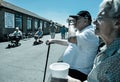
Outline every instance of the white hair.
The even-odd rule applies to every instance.
[[[19,27],[17,27],[15,28],[19,30]]]
[[[103,9],[110,10],[108,12],[110,16],[115,17],[116,17],[120,16],[120,0],[103,0],[103,1],[100,5],[100,7],[105,8]]]

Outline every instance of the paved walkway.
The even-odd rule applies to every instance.
[[[20,41],[22,45],[18,47],[14,48],[6,49],[7,46],[9,42],[6,42],[0,43],[0,82],[42,82],[43,80],[44,69],[46,60],[47,50],[48,46],[44,43],[39,45],[34,46],[32,45],[34,40],[34,38],[28,38],[30,39],[22,40]],[[50,52],[48,64],[49,65],[54,62],[56,62],[63,53],[66,47],[67,46],[56,45],[58,44],[52,44],[50,50]],[[45,35],[47,36],[43,36],[42,40],[45,42],[46,40],[50,38],[50,35]],[[46,82],[47,82],[48,77],[50,73],[50,71],[51,70],[47,69],[47,73]],[[56,38],[60,38],[60,34],[57,34]]]

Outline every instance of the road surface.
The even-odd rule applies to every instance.
[[[47,51],[48,47],[45,43],[46,40],[49,39],[50,39],[50,35],[46,35],[41,39],[45,42],[44,43],[39,45],[33,46],[32,43],[33,45],[34,38],[31,38],[23,40],[20,41],[21,45],[21,46],[13,48],[7,49],[6,48],[9,42],[4,42],[0,43],[0,82],[43,82],[44,69],[46,60]],[[52,44],[50,50],[49,58],[48,62],[48,66],[47,73],[46,82],[47,82],[48,78],[50,74],[50,72],[49,65],[52,63],[57,62],[57,61],[61,56],[65,50],[66,48],[66,46],[64,46],[56,44]],[[57,34],[56,38],[58,39],[59,38],[60,40],[60,34]]]

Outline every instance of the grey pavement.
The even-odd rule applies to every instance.
[[[48,47],[45,43],[38,45],[34,46],[32,45],[34,40],[34,38],[28,38],[30,39],[22,40],[20,41],[21,45],[21,46],[13,48],[7,49],[6,48],[9,42],[4,42],[0,43],[0,82],[43,82],[44,69],[46,60],[47,53]],[[46,75],[46,82],[47,82],[48,78],[50,74],[49,64],[50,66],[50,64],[58,61],[58,60],[62,55],[66,48],[66,46],[64,46],[56,44],[51,44],[51,46],[49,56],[48,63],[48,67]],[[50,39],[50,35],[46,35],[41,39],[45,42],[48,39]],[[60,39],[60,34],[57,34],[56,38],[59,39]]]

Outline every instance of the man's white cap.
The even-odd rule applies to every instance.
[[[19,29],[17,26],[16,29]]]

